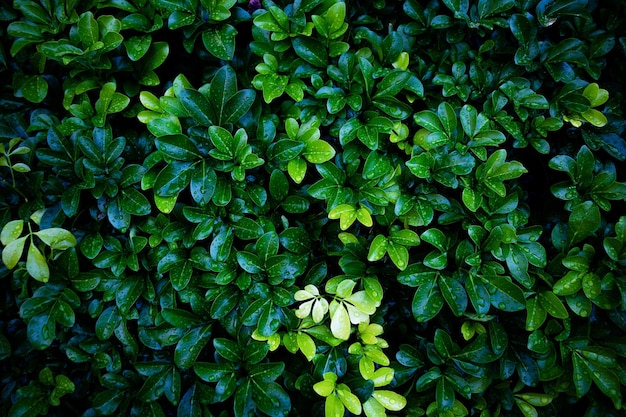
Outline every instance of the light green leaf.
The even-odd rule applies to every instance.
[[[48,281],[50,274],[49,268],[46,260],[43,255],[35,245],[32,244],[29,246],[26,264],[27,272],[34,278],[39,281],[46,282]]]
[[[49,228],[34,233],[34,235],[38,236],[45,244],[56,250],[64,250],[76,246],[77,242],[75,238],[72,233],[67,230],[60,228]]]
[[[344,416],[345,411],[345,407],[339,398],[335,395],[331,395],[326,397],[325,408],[325,417],[331,417]]]
[[[22,233],[24,224],[24,220],[12,220],[5,224],[0,233],[0,242],[5,246],[19,238]]]
[[[350,336],[351,326],[349,315],[345,307],[340,303],[337,307],[334,313],[331,317],[331,322],[330,327],[334,337],[344,340],[348,340],[349,336]]]

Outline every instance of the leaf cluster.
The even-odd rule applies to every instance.
[[[89,0],[16,0],[0,6],[0,165],[0,386],[0,414],[12,417],[44,415],[205,417],[403,415],[437,417],[489,416],[620,415],[626,387],[626,206],[624,93],[626,15],[621,1],[553,0],[376,0],[368,2],[321,0]]]

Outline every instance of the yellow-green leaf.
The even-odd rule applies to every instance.
[[[313,385],[313,388],[317,394],[323,397],[327,397],[331,395],[333,392],[335,388],[335,383],[331,380],[326,379],[324,380],[319,382]]]
[[[363,225],[367,227],[371,227],[373,226],[373,222],[370,210],[366,207],[361,207],[357,210],[356,214],[357,220]]]
[[[26,239],[26,235],[24,237],[14,240],[5,247],[2,252],[2,260],[5,265],[9,270],[15,267],[19,261],[21,257]]]
[[[351,392],[349,388],[344,384],[340,384],[336,392],[339,398],[345,407],[352,413],[356,415],[361,414],[362,410],[361,404],[357,396]]]
[[[297,333],[297,343],[299,348],[306,357],[308,361],[311,361],[315,355],[316,347],[315,343],[311,337],[305,333]]]
[[[0,241],[3,245],[7,245],[11,242],[19,238],[23,230],[24,223],[23,220],[12,220],[7,223],[2,229],[0,233]]]
[[[384,407],[389,410],[394,411],[398,411],[402,409],[406,406],[406,400],[403,396],[392,391],[386,390],[377,390],[372,394],[375,399]]]

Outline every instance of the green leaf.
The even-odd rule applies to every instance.
[[[468,302],[468,296],[462,284],[458,280],[453,277],[448,278],[443,278],[439,280],[439,288],[444,298],[456,316],[461,316],[467,308]]]
[[[323,379],[325,380],[315,383],[313,386],[314,391],[319,395],[323,397],[327,397],[334,393],[336,382],[331,379]]]
[[[307,37],[296,37],[291,40],[295,53],[307,62],[317,67],[324,68],[328,67],[328,52],[322,43],[315,39]]]
[[[565,319],[569,317],[568,311],[567,310],[559,298],[551,291],[543,291],[538,293],[537,297],[538,301],[543,308],[551,315],[556,318]]]
[[[487,314],[490,308],[490,298],[489,293],[485,284],[479,279],[473,275],[468,276],[468,283],[465,287],[469,298],[476,311],[480,315]]]
[[[592,235],[600,226],[601,218],[600,212],[598,206],[591,201],[587,201],[573,207],[568,222],[568,237],[569,245],[571,246],[581,241],[587,237]]]
[[[234,27],[229,24],[224,24],[218,29],[208,28],[202,34],[202,38],[203,44],[207,51],[217,58],[228,61],[232,60],[234,56],[237,31]]]
[[[235,141],[233,137],[230,132],[223,128],[218,126],[210,126],[209,129],[209,134],[211,139],[211,143],[215,146],[216,150],[223,154],[233,158],[235,157]]]
[[[190,184],[190,190],[193,200],[202,207],[208,205],[215,192],[217,183],[217,175],[204,159],[201,164],[196,166],[191,175]]]
[[[394,70],[386,75],[377,85],[377,93],[373,96],[376,98],[382,96],[396,96],[405,86],[408,82],[411,77],[411,73],[406,71],[398,70]]]
[[[289,396],[279,384],[272,382],[259,383],[253,378],[252,385],[252,398],[257,407],[263,412],[268,415],[287,415],[291,408],[291,404]]]
[[[5,265],[8,269],[14,268],[17,264],[22,255],[27,236],[25,236],[9,242],[2,251],[2,260]]]
[[[300,350],[304,354],[308,361],[312,361],[315,355],[316,351],[316,347],[315,343],[311,337],[305,333],[299,332],[296,337],[297,337],[297,343]]]
[[[27,333],[28,339],[34,348],[41,350],[48,348],[52,343],[56,336],[55,327],[55,321],[52,316],[44,313],[31,318],[28,324]]]
[[[251,109],[257,94],[251,89],[246,89],[237,92],[229,98],[223,109],[223,115],[224,119],[219,119],[221,124],[235,123]]]
[[[242,217],[241,219],[232,225],[235,235],[241,239],[246,240],[251,240],[259,238],[263,233],[263,229],[258,222],[246,217]]]
[[[613,401],[614,409],[620,409],[622,405],[622,396],[620,390],[620,380],[611,369],[603,366],[593,361],[585,361],[588,367],[594,382],[599,389]]]
[[[345,384],[339,384],[339,385],[336,391],[338,397],[347,409],[353,414],[358,415],[362,413],[362,407],[359,398],[354,394],[350,390]]]
[[[128,57],[133,61],[137,61],[143,57],[148,51],[150,47],[152,39],[151,35],[141,35],[139,36],[134,36],[125,40],[124,45],[126,49]],[[156,110],[152,107],[151,110]]]
[[[142,193],[137,190],[133,188],[129,188],[122,190],[122,197],[120,200],[120,207],[126,212],[130,214],[140,216],[144,216],[150,214],[151,210],[151,205],[149,201]]]
[[[346,4],[343,2],[337,2],[328,8],[328,10],[324,13],[324,17],[329,29],[329,33],[332,34],[340,30],[344,24],[344,20],[346,15]]]
[[[29,274],[31,276],[37,280],[43,282],[48,282],[50,275],[49,267],[45,258],[38,248],[32,243],[29,247],[27,256],[26,267]]]
[[[24,221],[22,220],[13,220],[6,223],[2,229],[0,233],[0,242],[5,246],[19,238],[23,231]]]
[[[373,240],[370,245],[369,253],[367,257],[368,261],[373,262],[377,261],[383,258],[387,250],[388,245],[388,241],[386,237],[382,235],[377,235]]]
[[[277,6],[270,6],[268,11],[259,15],[255,17],[253,21],[254,25],[264,30],[282,33],[289,31],[289,23],[287,15]]]
[[[220,125],[224,122],[228,115],[224,113],[228,101],[237,93],[237,77],[235,71],[228,65],[224,65],[216,72],[209,87],[208,94],[209,100],[215,112],[216,118]]]
[[[413,315],[418,322],[425,322],[436,316],[440,311],[444,304],[444,300],[436,284],[436,275],[430,282],[420,285],[414,296],[412,303],[412,311]]]
[[[380,404],[388,410],[393,411],[400,411],[406,406],[407,402],[403,396],[392,391],[386,390],[375,390],[372,395]]]
[[[451,383],[446,380],[446,378],[441,378],[437,381],[436,390],[436,399],[439,410],[443,411],[447,411],[451,410],[455,400],[455,396],[454,389]]]
[[[198,357],[209,341],[211,336],[211,324],[194,328],[188,332],[178,341],[174,354],[174,361],[179,368],[186,370],[194,366]]]
[[[437,115],[440,120],[446,134],[449,138],[454,133],[457,127],[457,119],[456,114],[453,108],[450,104],[446,102],[442,102],[438,107]]]
[[[527,300],[526,309],[527,309],[526,330],[528,331],[532,331],[536,330],[542,326],[545,321],[547,317],[547,313],[541,304],[537,297]]]
[[[404,246],[394,242],[395,241],[389,241],[387,248],[387,252],[390,258],[396,267],[401,270],[405,270],[408,264],[409,254],[407,248]]]
[[[591,387],[592,381],[591,372],[587,364],[587,361],[583,358],[577,353],[572,354],[573,372],[573,377],[576,394],[577,397],[580,398],[586,394]]]
[[[193,271],[192,265],[190,261],[185,260],[178,263],[170,270],[170,279],[173,288],[177,291],[181,291],[187,287],[191,279]]]
[[[447,252],[448,239],[444,233],[440,230],[435,228],[430,228],[421,234],[421,239],[437,248],[441,252]]]
[[[295,227],[291,227],[286,229],[280,233],[279,238],[281,245],[287,250],[294,253],[299,254],[306,254],[310,252],[311,248],[311,244],[310,239],[308,233],[304,230],[300,228]]]
[[[320,164],[328,161],[335,156],[335,151],[333,147],[327,142],[322,140],[316,140],[306,143],[304,149],[302,153],[305,158],[310,162],[316,164]]]
[[[249,377],[253,379],[257,382],[270,382],[274,381],[280,377],[283,373],[285,369],[285,364],[282,362],[275,362],[273,363],[258,363],[250,370]],[[255,343],[257,344],[251,346],[254,351],[258,350],[260,343]]]
[[[418,246],[421,241],[418,234],[412,230],[406,229],[399,230],[393,230],[390,232],[389,239],[393,242],[400,245],[407,246]]]
[[[192,161],[202,158],[196,147],[193,143],[187,136],[178,134],[179,135],[167,135],[161,136],[155,139],[155,145],[163,154],[169,158],[182,161]]]
[[[394,97],[388,96],[381,96],[372,100],[372,104],[385,113],[390,116],[399,120],[403,120],[409,117],[413,114],[413,110],[411,106],[404,102]]]
[[[444,130],[439,117],[434,112],[427,110],[414,114],[413,118],[417,124],[425,128],[431,132],[443,132]]]
[[[516,2],[513,0],[479,0],[478,5],[478,9],[479,15],[481,20],[494,15],[502,13],[510,9],[515,6]]]
[[[363,169],[363,177],[368,180],[373,179],[377,179],[387,174],[393,170],[389,161],[389,158],[381,154],[376,151],[371,151],[366,159]]]
[[[523,291],[516,285],[506,278],[501,276],[493,275],[481,277],[485,284],[492,287],[495,291],[491,293],[491,303],[497,308],[503,311],[513,312],[516,311],[524,310],[526,306],[526,302]]]
[[[205,96],[196,90],[189,88],[182,88],[178,94],[181,103],[189,115],[201,125],[206,126],[210,126],[214,123],[211,121],[215,119],[209,102]]]
[[[596,127],[601,127],[605,126],[608,122],[607,118],[604,114],[599,111],[595,109],[589,109],[580,114],[584,119],[591,124]]]
[[[12,405],[8,413],[8,417],[34,417],[46,414],[49,406],[47,397],[43,395],[33,397],[21,397]]]
[[[145,284],[143,278],[136,276],[132,276],[126,278],[118,288],[115,295],[117,305],[121,314],[124,315],[130,311],[130,310],[135,304],[145,289]]]
[[[43,77],[38,75],[34,75],[26,78],[21,86],[20,90],[24,98],[33,103],[40,103],[44,100],[47,95],[48,91],[48,84]]]
[[[163,197],[175,197],[184,189],[188,186],[190,179],[190,172],[192,165],[186,162],[168,164],[162,169],[157,176],[154,185],[154,191],[156,196]]]
[[[507,154],[506,150],[500,149],[493,153],[482,167],[481,176],[485,185],[502,197],[506,197],[506,189],[503,183],[503,181],[517,178],[527,172],[526,168],[520,163],[516,161],[509,162],[505,162]]]

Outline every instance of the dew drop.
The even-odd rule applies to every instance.
[[[506,308],[506,304],[502,302],[498,304],[498,308],[502,310]]]

